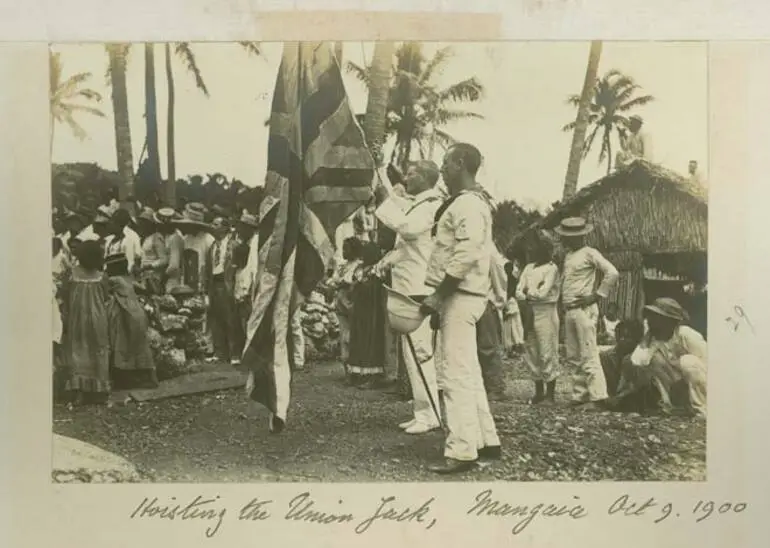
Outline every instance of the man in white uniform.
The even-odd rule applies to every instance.
[[[494,245],[492,241],[492,212],[475,178],[481,163],[481,154],[471,145],[462,143],[451,146],[445,155],[441,171],[451,197],[438,210],[435,229],[435,246],[428,267],[426,283],[436,290],[423,301],[424,312],[439,315],[441,347],[440,382],[445,402],[448,433],[445,443],[445,462],[430,469],[443,475],[471,470],[479,459],[500,458],[500,443],[484,387],[477,350],[476,325],[485,310],[490,289],[490,265]]]
[[[410,165],[406,175],[406,190],[411,199],[392,194],[380,205],[375,214],[378,220],[397,234],[394,250],[383,259],[381,266],[390,269],[393,289],[419,302],[432,291],[425,285],[427,266],[433,250],[432,230],[436,213],[443,200],[434,188],[439,177],[439,170],[434,162],[425,160]],[[407,434],[421,434],[439,427],[439,421],[431,402],[438,406],[438,392],[433,352],[432,331],[427,320],[414,333],[401,336],[400,347],[412,390],[414,418],[399,425]],[[380,196],[388,191],[380,185],[377,191]],[[414,356],[409,342],[409,338],[414,348]]]

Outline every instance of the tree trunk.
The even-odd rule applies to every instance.
[[[367,105],[363,128],[367,143],[378,165],[382,162],[381,150],[385,140],[386,119],[388,99],[391,81],[391,73],[395,46],[394,42],[377,41],[375,45],[371,66],[371,79],[369,88]]]
[[[343,62],[343,42],[339,41],[334,43],[334,53],[340,68],[342,68]]]
[[[126,56],[127,46],[123,44],[109,44],[107,47],[109,59],[116,145],[117,165],[119,175],[122,181],[119,190],[119,198],[122,202],[133,195],[134,171],[128,105],[126,78]]]
[[[566,176],[564,185],[563,200],[569,198],[576,192],[587,129],[589,121],[589,110],[595,87],[596,77],[602,49],[602,41],[592,41],[591,45],[582,93],[578,109]]]
[[[150,169],[153,179],[153,186],[155,192],[159,191],[161,182],[161,176],[159,152],[158,129],[157,102],[156,98],[154,44],[149,42],[145,44],[145,100],[146,108],[145,112],[146,124],[146,139],[148,158]]]
[[[165,199],[167,207],[176,208],[176,186],[175,163],[175,147],[174,124],[175,91],[171,57],[170,43],[165,43],[165,65],[167,81],[168,97],[167,124],[167,178],[165,186]]]
[[[607,149],[608,153],[607,166],[607,175],[611,174],[612,166],[612,154],[611,135],[607,134]]]

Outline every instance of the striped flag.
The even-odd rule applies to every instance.
[[[251,373],[247,389],[251,398],[267,407],[270,412],[270,431],[280,432],[285,424],[290,396],[290,385],[293,357],[290,328],[291,317],[323,277],[334,255],[334,234],[338,225],[371,197],[374,163],[348,101],[339,66],[328,43],[285,43],[273,98],[268,147],[268,160],[264,199],[260,208],[259,249],[259,279],[247,328],[247,338],[243,361]]]

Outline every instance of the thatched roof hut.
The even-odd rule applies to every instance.
[[[644,305],[643,280],[650,279],[663,281],[682,280],[705,280],[708,232],[708,202],[706,189],[667,169],[643,160],[637,161],[587,186],[528,228],[519,238],[524,238],[538,229],[552,230],[564,218],[581,215],[594,225],[594,231],[587,236],[587,244],[601,251],[621,272],[621,280],[614,299],[627,314],[635,314]]]

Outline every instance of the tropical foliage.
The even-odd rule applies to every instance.
[[[54,208],[59,211],[94,211],[99,205],[108,203],[119,196],[121,178],[116,172],[104,169],[97,164],[91,163],[69,163],[52,165],[52,196]],[[238,179],[228,177],[220,173],[213,173],[204,175],[192,175],[176,181],[175,188],[180,207],[189,202],[201,202],[211,210],[216,205],[234,213],[243,209],[257,213],[263,194],[263,187],[248,187]],[[136,198],[141,202],[152,207],[159,207],[162,203],[157,185],[148,185],[143,177],[144,173],[141,169],[137,173],[136,187]]]
[[[633,110],[648,104],[654,100],[653,95],[638,95],[642,88],[630,77],[617,70],[610,70],[602,78],[597,79],[589,109],[589,125],[590,133],[586,136],[583,148],[583,158],[588,156],[598,136],[601,142],[599,157],[599,164],[607,161],[607,174],[611,172],[613,159],[613,142],[621,145],[624,141],[630,122],[629,118]],[[578,108],[580,102],[580,95],[572,95],[567,99],[568,103]],[[573,131],[577,123],[571,122],[563,127],[563,131]]]
[[[510,259],[524,260],[524,250],[520,247],[513,247],[514,240],[531,225],[542,218],[542,214],[537,209],[526,209],[513,200],[507,200],[499,203],[493,215],[493,239],[501,253]]]
[[[88,135],[74,117],[80,113],[84,113],[100,117],[105,117],[104,112],[95,106],[102,101],[102,95],[90,88],[86,87],[88,82],[92,77],[91,72],[83,72],[64,78],[62,62],[60,53],[49,52],[51,138],[52,143],[56,124],[61,123],[66,125],[78,139],[85,139]]]
[[[483,97],[484,87],[476,77],[470,77],[442,88],[436,81],[453,56],[452,47],[441,48],[431,57],[426,56],[423,43],[415,42],[404,42],[396,48],[391,80],[389,89],[385,131],[387,136],[396,139],[390,160],[403,169],[412,158],[414,148],[421,158],[431,158],[436,144],[444,148],[456,141],[444,128],[453,121],[465,119],[483,119],[482,114],[461,108],[461,104],[477,102]],[[373,83],[371,66],[361,66],[349,61],[346,68],[371,89]]]

